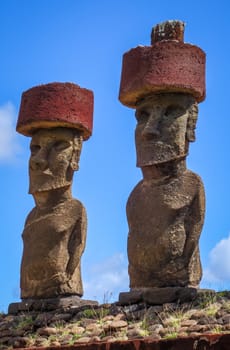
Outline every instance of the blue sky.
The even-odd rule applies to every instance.
[[[135,125],[134,111],[121,105],[118,101],[122,56],[125,52],[138,45],[150,45],[150,34],[153,26],[168,19],[179,19],[186,22],[185,41],[199,46],[207,53],[207,99],[200,104],[197,128],[197,141],[191,145],[187,166],[202,177],[206,191],[206,218],[200,241],[201,256],[204,273],[202,287],[221,289],[230,288],[230,222],[229,207],[230,185],[229,177],[230,167],[229,151],[230,147],[230,119],[228,106],[229,98],[228,94],[230,70],[229,59],[230,47],[229,4],[228,0],[212,1],[184,1],[178,0],[161,2],[152,0],[113,1],[73,0],[9,0],[0,2],[0,31],[1,45],[0,68],[0,160],[1,194],[0,210],[1,216],[0,253],[0,310],[6,311],[9,303],[19,300],[19,282],[22,247],[21,235],[25,219],[34,204],[32,196],[28,195],[28,176],[29,138],[16,134],[15,127],[22,92],[35,85],[52,82],[73,82],[94,91],[94,126],[92,138],[84,143],[79,170],[75,175],[72,194],[84,203],[88,216],[88,234],[86,248],[82,261],[82,269],[85,298],[95,298],[100,301],[111,296],[115,301],[119,292],[128,290],[127,259],[126,254],[127,226],[125,206],[129,194],[142,175],[135,165],[134,129]]]

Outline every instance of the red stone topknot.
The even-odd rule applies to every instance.
[[[184,32],[184,23],[180,21],[167,21],[157,25],[153,28],[151,36],[151,46],[137,46],[124,54],[123,59],[119,98],[120,102],[129,107],[135,108],[138,101],[149,95],[156,93],[174,93],[190,93],[199,103],[205,99],[205,60],[206,56],[203,50],[196,46],[183,42]]]
[[[20,133],[27,136],[32,136],[35,131],[42,128],[67,127],[77,129],[82,131],[83,139],[86,140],[91,136],[93,123],[93,92],[89,90],[72,83],[57,83],[55,82],[34,87],[26,91],[22,95],[20,109],[16,130]]]

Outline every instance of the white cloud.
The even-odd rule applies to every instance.
[[[96,300],[100,302],[109,302],[118,300],[118,294],[121,292],[128,291],[128,277],[127,264],[124,255],[120,253],[118,253],[104,261],[93,265],[87,268],[87,269],[83,283],[84,291],[84,299],[92,299]]]
[[[230,283],[230,234],[229,237],[221,240],[216,245],[211,251],[209,255],[209,259],[208,266],[204,268],[203,277],[202,283],[213,288],[220,289],[224,288],[229,287]]]
[[[0,161],[9,161],[15,158],[15,157],[20,150],[20,147],[17,139],[17,135],[15,130],[16,112],[14,107],[12,103],[9,102],[4,105],[0,106]]]

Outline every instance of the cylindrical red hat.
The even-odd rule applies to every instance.
[[[148,95],[155,93],[173,92],[188,93],[194,96],[198,103],[205,99],[205,53],[199,47],[189,44],[183,42],[184,27],[184,23],[180,21],[168,21],[156,26],[152,31],[152,46],[139,46],[131,50],[124,54],[123,59],[119,98],[122,103],[129,107],[135,108],[138,101]]]
[[[34,87],[22,93],[21,102],[16,130],[20,133],[27,136],[32,136],[37,129],[45,128],[64,127],[74,128],[82,131],[84,140],[86,140],[92,135],[93,115],[93,92],[89,90],[72,83],[57,83],[55,82]]]

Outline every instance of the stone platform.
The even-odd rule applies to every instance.
[[[68,297],[62,304],[62,308],[49,311],[20,311],[16,314],[0,314],[0,350],[15,349],[48,349],[109,350],[145,350],[175,349],[192,350],[230,350],[230,291],[223,291],[214,293],[207,292],[199,294],[199,298],[195,298],[192,302],[182,303],[171,303],[160,305],[149,305],[143,302],[122,306],[116,303],[93,306],[93,302],[89,301],[91,306],[77,306],[73,303],[67,303]]]

